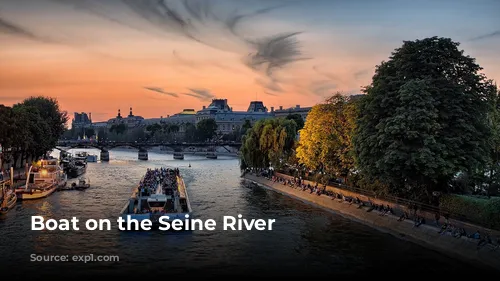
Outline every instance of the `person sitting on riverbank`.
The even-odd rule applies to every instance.
[[[409,216],[407,212],[405,212],[399,217],[398,221],[404,221],[404,220],[409,218]]]
[[[425,223],[425,221],[424,217],[417,216],[417,219],[416,217],[414,227],[418,227],[423,224]]]

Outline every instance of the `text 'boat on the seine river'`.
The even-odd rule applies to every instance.
[[[139,186],[135,188],[130,199],[124,207],[121,213],[122,218],[126,220],[129,218],[141,221],[146,219],[150,220],[153,224],[158,224],[161,216],[164,221],[171,221],[175,219],[186,220],[186,214],[189,218],[192,212],[184,180],[177,169],[163,168],[159,169],[148,169],[145,175],[140,182]]]

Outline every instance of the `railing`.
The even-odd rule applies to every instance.
[[[326,185],[338,188],[344,190],[353,192],[358,194],[377,199],[389,202],[395,204],[402,205],[411,208],[417,209],[421,211],[442,215],[446,217],[473,224],[478,222],[472,220],[468,218],[466,214],[454,212],[445,208],[432,205],[399,197],[388,195],[381,195],[376,193],[372,191],[359,188],[337,183],[330,183]],[[287,174],[283,171],[277,171],[277,172],[293,179],[293,176]],[[306,178],[307,181],[315,182],[314,180],[308,179]]]

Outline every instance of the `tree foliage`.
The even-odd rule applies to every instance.
[[[295,142],[295,137],[297,133],[296,124],[294,121],[280,118],[278,119],[266,119],[256,122],[252,128],[248,130],[242,139],[242,162],[246,166],[254,168],[264,168],[270,165],[279,168],[283,164],[287,162],[288,158],[292,156],[294,152]]]
[[[304,127],[300,132],[300,140],[297,149],[297,157],[300,163],[305,165],[309,169],[322,171],[328,175],[345,178],[354,170],[354,153],[352,143],[352,136],[356,125],[357,111],[357,100],[351,100],[350,97],[338,93],[331,97],[324,103],[316,105],[310,111]]]
[[[296,123],[297,129],[297,131],[301,130],[304,126],[304,121],[301,115],[296,113],[292,114],[287,115],[286,119],[291,120],[292,120]]]
[[[212,139],[216,134],[217,128],[218,128],[217,124],[215,120],[211,118],[207,119],[205,119],[198,122],[196,128],[196,132],[198,140],[202,141],[206,141],[208,139]]]
[[[37,158],[42,156],[50,150],[54,148],[58,141],[65,131],[65,126],[68,119],[66,113],[60,109],[57,101],[53,98],[39,97],[31,97],[26,99],[21,103],[16,104],[12,107],[7,107],[0,104],[0,142],[4,148],[3,160],[16,160],[19,156],[23,158],[30,156]]]
[[[410,193],[419,198],[422,194],[428,198],[433,190],[447,190],[447,184],[458,172],[478,170],[487,162],[489,151],[488,145],[489,131],[486,120],[488,112],[487,93],[490,84],[480,72],[481,68],[472,57],[466,56],[458,48],[459,44],[450,39],[433,37],[414,41],[405,41],[402,47],[395,50],[389,60],[378,66],[371,85],[366,88],[366,97],[361,104],[359,122],[354,140],[358,164],[363,173],[372,178],[378,178],[395,188],[400,193]]]

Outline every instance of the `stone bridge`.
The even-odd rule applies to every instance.
[[[177,142],[173,143],[157,142],[100,142],[78,141],[59,141],[56,148],[64,152],[66,152],[71,149],[78,148],[95,148],[100,150],[100,157],[101,161],[109,161],[109,150],[120,147],[132,147],[138,149],[138,160],[148,160],[148,148],[159,147],[172,150],[176,152],[195,151],[205,148],[215,149],[216,150],[221,149],[231,153],[234,152],[230,149],[239,149],[241,145],[241,142],[217,142],[189,143],[183,142],[181,143]]]

